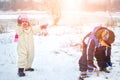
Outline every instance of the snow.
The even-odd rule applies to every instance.
[[[81,30],[77,28],[67,26],[59,26],[57,27],[52,27],[48,29],[48,36],[39,36],[35,35],[34,37],[35,47],[35,56],[33,64],[33,68],[35,68],[35,71],[33,72],[26,72],[25,71],[26,75],[25,77],[18,77],[17,72],[18,68],[17,67],[17,43],[14,42],[14,36],[15,32],[6,33],[0,34],[0,80],[78,80],[79,75],[80,73],[79,68],[78,61],[81,55],[80,45],[74,45],[80,43],[82,39],[81,37],[86,34],[81,34]],[[120,57],[119,53],[120,45],[119,40],[120,42],[119,31],[120,33],[120,28],[116,27],[116,28],[112,30],[115,32],[116,37],[115,41],[112,45],[112,55],[111,57],[113,65],[112,69],[111,70],[110,69],[111,73],[108,73],[100,72],[98,77],[96,74],[96,72],[92,73],[91,77],[84,79],[87,80],[119,80],[120,72]],[[108,77],[108,79],[105,78]]]

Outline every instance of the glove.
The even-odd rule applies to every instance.
[[[41,25],[41,29],[47,29],[48,24],[43,24],[45,25]]]
[[[88,72],[93,72],[94,67],[89,65],[88,66]]]
[[[17,42],[18,40],[18,34],[16,33],[14,38],[14,42]]]
[[[110,62],[108,62],[108,64],[111,68],[112,67],[112,63]]]

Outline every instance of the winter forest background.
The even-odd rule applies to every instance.
[[[0,80],[78,80],[78,77],[80,73],[79,70],[78,65],[78,61],[81,55],[82,47],[81,42],[84,36],[96,26],[98,25],[102,25],[107,27],[113,31],[115,32],[115,41],[112,45],[112,53],[111,60],[112,58],[113,68],[111,69],[111,73],[107,74],[103,73],[100,73],[99,78],[94,72],[93,75],[89,78],[84,80],[119,80],[120,72],[120,57],[119,53],[120,43],[120,39],[119,35],[120,29],[120,8],[119,6],[120,0],[0,0]],[[23,78],[18,77],[17,74],[17,54],[16,47],[17,49],[17,44],[18,43],[14,42],[15,28],[17,24],[17,20],[18,16],[22,13],[27,13],[29,18],[30,18],[30,22],[32,26],[38,26],[42,24],[47,24],[49,25],[47,29],[49,35],[45,36],[37,34],[34,36],[35,48],[35,58],[33,66],[35,69],[35,71],[30,73],[26,73],[27,76]]]
[[[94,0],[60,0],[0,0],[0,7],[1,13],[0,11],[1,16],[3,16],[7,14],[12,15],[10,16],[18,15],[23,12],[27,13],[38,16],[36,15],[43,14],[49,16],[49,18],[51,18],[52,23],[50,23],[54,25],[59,24],[75,25],[81,25],[91,23],[95,23],[104,24],[108,26],[111,26],[117,24],[118,21],[119,23],[119,18],[115,16],[118,15],[119,15],[120,8],[119,6],[120,0],[102,0],[98,1]],[[10,19],[8,24],[4,24],[4,21],[6,21],[10,18],[4,19],[3,17],[1,21],[0,22],[1,23],[0,28],[0,32],[4,32],[7,28],[2,26],[8,26],[9,23],[10,25],[14,22],[15,22],[17,18],[16,17],[12,17],[14,18]],[[32,23],[38,23],[40,20],[40,18],[34,21],[33,20],[37,17],[33,17],[35,18],[32,18]],[[99,14],[100,14],[99,16],[95,14],[96,12]],[[89,11],[89,14],[83,12],[86,12]],[[75,19],[75,21],[74,22],[71,20]],[[96,15],[98,19],[96,19],[95,21]],[[100,13],[97,12],[102,12]],[[92,21],[91,19],[92,17]],[[3,29],[4,27],[5,29]],[[28,12],[25,12],[26,11]],[[74,16],[75,15],[77,16]],[[4,30],[1,30],[2,29]]]
[[[46,9],[50,8],[48,9],[52,8],[52,6],[56,7],[60,7],[60,2],[61,4],[65,1],[61,0],[0,0],[0,9],[4,11],[8,10],[12,10],[17,11],[18,9],[25,10],[32,10],[30,9],[35,10],[42,10]],[[82,8],[81,9],[92,11],[101,10],[105,11],[106,10],[115,11],[119,11],[120,9],[119,5],[120,1],[120,0],[102,0],[98,1],[92,0],[74,0],[81,4]],[[21,5],[22,3],[22,7]]]

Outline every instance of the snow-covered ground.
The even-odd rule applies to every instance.
[[[39,36],[35,35],[34,37],[35,49],[35,56],[33,64],[33,68],[35,68],[35,71],[33,72],[26,72],[25,71],[26,75],[25,77],[18,77],[17,72],[18,71],[17,64],[17,43],[14,42],[14,37],[15,33],[14,30],[9,33],[6,33],[0,34],[0,80],[78,80],[79,75],[80,73],[79,68],[78,61],[81,55],[81,48],[79,44],[81,44],[81,41],[85,34],[92,30],[94,26],[90,27],[91,26],[86,27],[86,25],[82,25],[80,26],[65,26],[49,27],[48,30],[48,36]],[[112,58],[113,67],[110,71],[112,72],[110,73],[106,73],[100,72],[99,76],[96,75],[96,72],[93,73],[90,78],[86,78],[85,80],[119,80],[120,72],[120,57],[119,53],[120,43],[120,39],[119,35],[120,29],[119,27],[117,27],[114,29],[113,30],[115,33],[116,38],[114,43],[112,45],[112,53],[111,60]],[[12,19],[19,15],[15,15],[17,16],[1,17],[0,15],[0,19],[12,18]],[[108,79],[105,78],[108,77]],[[5,14],[0,14],[3,15]]]
[[[81,55],[80,45],[75,45],[76,43],[80,43],[81,39],[81,31],[73,27],[65,27],[61,26],[59,27],[53,27],[48,30],[49,34],[48,36],[39,36],[35,35],[34,37],[35,47],[35,56],[33,66],[34,69],[35,67],[35,71],[33,72],[26,72],[25,71],[26,75],[25,77],[18,77],[17,72],[17,53],[16,49],[18,44],[13,41],[15,32],[0,34],[0,80],[78,80],[78,77],[80,73],[79,70],[78,61]],[[85,80],[119,80],[120,72],[120,57],[119,53],[120,43],[120,38],[119,36],[120,28],[115,28],[114,30],[116,37],[116,39],[112,47],[112,54],[111,58],[112,58],[113,67],[111,71],[111,73],[100,73],[98,78],[95,72],[91,76],[90,78],[86,78]],[[105,77],[108,77],[108,79],[105,79]]]

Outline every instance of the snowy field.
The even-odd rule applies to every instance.
[[[80,45],[79,45],[84,35],[85,35],[83,31],[86,33],[86,27],[82,28],[67,26],[60,26],[56,27],[50,27],[48,30],[48,36],[39,36],[35,35],[34,37],[35,49],[35,56],[33,66],[34,69],[35,67],[35,71],[33,72],[26,72],[25,71],[26,75],[25,77],[18,77],[17,72],[18,71],[17,66],[17,43],[14,42],[14,36],[15,32],[13,31],[14,32],[0,34],[0,80],[78,80],[79,74],[80,74],[79,70],[78,61],[81,55],[81,52]],[[106,73],[100,72],[99,76],[96,75],[96,72],[93,73],[90,78],[86,78],[85,80],[119,80],[120,72],[120,56],[119,52],[120,46],[120,39],[119,35],[120,29],[119,27],[117,27],[114,29],[113,30],[115,33],[116,38],[114,43],[112,45],[112,54],[111,58],[112,60],[113,66],[110,73]],[[105,78],[108,77],[108,79]]]

